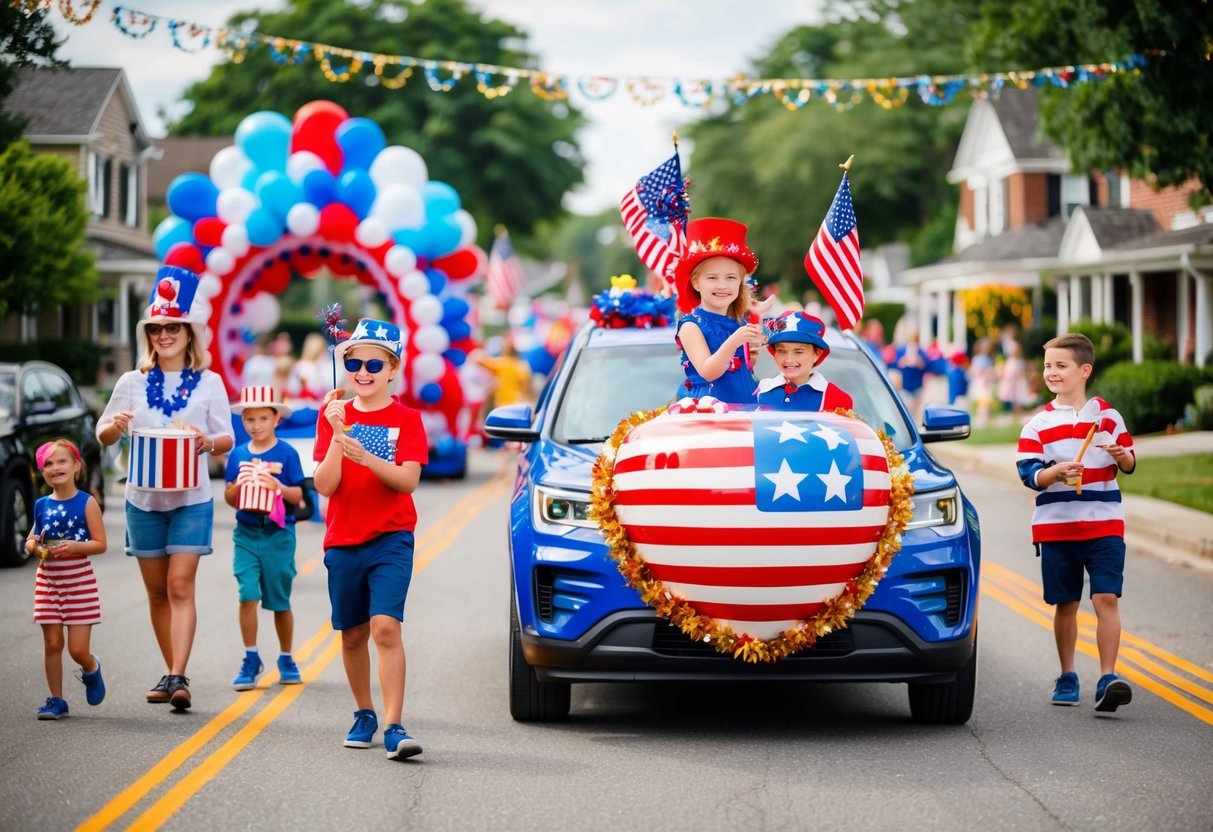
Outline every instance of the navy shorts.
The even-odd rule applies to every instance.
[[[1041,542],[1038,546],[1040,557],[1045,602],[1051,604],[1081,601],[1085,571],[1089,577],[1091,594],[1112,594],[1121,597],[1126,548],[1123,538],[1115,535],[1086,540]]]
[[[324,563],[328,572],[328,588],[332,610],[331,620],[333,629],[342,630],[365,624],[375,615],[387,615],[403,622],[405,603],[412,575],[414,547],[414,534],[404,530],[387,533],[364,543],[347,547],[332,547],[325,551]]]

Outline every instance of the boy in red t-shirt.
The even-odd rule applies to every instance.
[[[375,641],[387,724],[383,738],[389,759],[403,759],[421,753],[422,747],[401,724],[405,682],[405,654],[401,635],[404,607],[412,573],[416,511],[411,495],[418,485],[422,465],[428,462],[428,445],[419,413],[392,399],[388,387],[400,369],[402,346],[400,329],[390,322],[362,319],[350,339],[337,346],[334,359],[343,362],[356,398],[341,401],[342,390],[330,391],[317,424],[314,483],[318,493],[328,496],[324,545],[333,628],[341,632],[344,669],[358,709],[344,746],[368,749],[379,726],[371,697],[369,639]]]

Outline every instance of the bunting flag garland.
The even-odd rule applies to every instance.
[[[930,106],[945,106],[964,91],[979,99],[997,95],[1004,87],[1068,86],[1097,81],[1114,74],[1139,74],[1150,57],[1166,56],[1165,51],[1151,50],[1115,61],[1049,67],[1025,71],[846,79],[817,78],[753,79],[742,75],[721,79],[645,76],[569,75],[538,69],[384,54],[274,35],[209,26],[114,5],[109,20],[125,35],[138,39],[166,29],[176,49],[192,53],[212,45],[226,52],[233,64],[241,64],[251,50],[265,48],[277,64],[290,65],[314,60],[328,81],[343,84],[362,74],[368,83],[378,83],[389,89],[400,89],[418,70],[432,90],[443,93],[469,83],[488,99],[500,98],[522,83],[543,100],[566,100],[574,90],[585,102],[606,101],[622,91],[636,104],[647,107],[672,98],[689,108],[702,109],[721,99],[740,105],[753,98],[768,94],[790,110],[799,110],[816,99],[840,111],[868,99],[886,110],[900,107],[915,97]],[[67,22],[80,27],[91,22],[102,0],[85,0],[77,6],[70,0],[9,0],[11,6],[26,13],[57,8]]]

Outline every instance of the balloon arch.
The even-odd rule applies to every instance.
[[[458,370],[475,344],[468,319],[470,283],[483,272],[484,254],[474,243],[477,225],[450,184],[429,180],[424,160],[411,148],[387,145],[382,130],[370,119],[354,117],[331,101],[312,101],[299,109],[292,120],[277,112],[261,111],[243,118],[234,135],[235,144],[215,153],[207,173],[178,175],[166,192],[170,215],[154,230],[155,251],[164,264],[186,267],[201,275],[198,300],[210,323],[206,338],[214,369],[222,376],[231,396],[238,392],[244,363],[255,335],[275,329],[279,320],[278,296],[288,287],[293,271],[310,278],[323,268],[371,288],[405,338],[401,400],[421,411],[433,453],[461,452],[467,426],[458,417],[464,398]]]

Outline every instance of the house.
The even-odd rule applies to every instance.
[[[14,90],[4,103],[6,109],[27,119],[25,138],[34,150],[67,158],[88,185],[86,199],[91,215],[86,231],[87,243],[94,252],[100,285],[96,303],[40,311],[37,315],[14,314],[0,325],[0,338],[7,340],[86,339],[98,344],[102,351],[97,385],[107,387],[134,364],[133,329],[147,301],[158,265],[148,228],[147,205],[147,163],[159,153],[145,128],[123,71],[118,68],[30,68],[21,70]]]
[[[1177,361],[1204,366],[1213,356],[1213,209],[1195,213],[1187,207],[1192,187],[1155,190],[1148,184],[1115,172],[1073,173],[1063,150],[1041,136],[1035,90],[1006,89],[998,96],[973,103],[948,180],[961,188],[953,255],[932,264],[905,271],[904,280],[915,288],[918,328],[924,339],[966,345],[964,290],[992,284],[1016,286],[1028,291],[1038,314],[1046,308],[1045,285],[1055,291],[1057,330],[1064,333],[1078,320],[1123,323],[1133,332],[1135,361],[1141,362],[1144,336],[1149,333],[1175,344]]]

